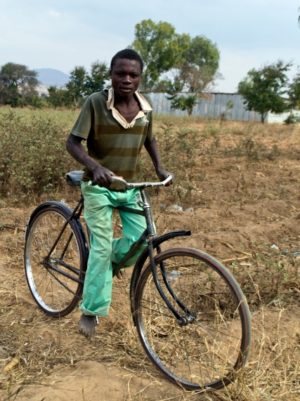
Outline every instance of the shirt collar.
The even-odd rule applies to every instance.
[[[146,99],[137,91],[136,90],[135,95],[140,105],[142,111],[145,113],[152,111],[152,108]],[[107,105],[108,110],[112,110],[110,109],[114,108],[114,92],[113,88],[109,88],[108,93],[108,99],[106,103]]]
[[[139,118],[145,117],[148,112],[152,111],[152,109],[150,105],[147,101],[140,93],[136,91],[135,94],[138,101],[140,105],[141,109],[137,114],[134,119],[130,122],[127,121],[119,112],[114,106],[114,92],[112,87],[108,91],[108,99],[106,103],[108,111],[109,110],[111,110],[113,118],[120,123],[121,126],[126,129],[131,128],[135,125],[136,120]]]

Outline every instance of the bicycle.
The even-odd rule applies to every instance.
[[[178,230],[161,235],[157,235],[148,198],[146,194],[147,188],[164,186],[172,179],[169,177],[161,182],[128,183],[121,179],[115,179],[114,183],[122,190],[129,188],[138,188],[141,195],[140,210],[122,208],[145,216],[147,225],[146,230],[125,256],[118,267],[120,269],[146,240],[146,246],[134,266],[130,283],[130,303],[133,322],[136,327],[139,339],[148,357],[168,380],[188,390],[202,390],[219,389],[234,381],[239,370],[245,365],[249,353],[251,338],[250,314],[246,299],[240,287],[230,271],[213,257],[197,249],[176,247],[162,250],[162,244],[173,238],[192,235],[190,231]],[[76,206],[72,211],[64,202],[48,201],[38,206],[31,215],[26,229],[24,258],[26,279],[35,302],[46,314],[55,317],[62,317],[70,313],[76,306],[81,296],[88,255],[88,234],[80,221],[84,205],[82,194]],[[79,186],[82,176],[82,171],[74,171],[67,174],[67,181],[74,186]]]

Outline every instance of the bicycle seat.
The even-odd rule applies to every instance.
[[[80,183],[82,179],[83,175],[83,171],[81,170],[77,170],[69,172],[66,175],[66,180],[69,185],[74,186],[80,186]]]

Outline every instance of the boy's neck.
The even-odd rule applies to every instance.
[[[115,94],[114,103],[114,105],[115,107],[120,106],[124,106],[129,108],[132,107],[136,108],[137,103],[139,106],[139,103],[135,95],[130,95],[127,97],[119,96]]]

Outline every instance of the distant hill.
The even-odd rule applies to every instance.
[[[34,70],[38,73],[37,78],[42,85],[47,87],[52,86],[62,87],[66,85],[66,84],[69,80],[69,75],[59,70],[48,68],[39,68]]]

